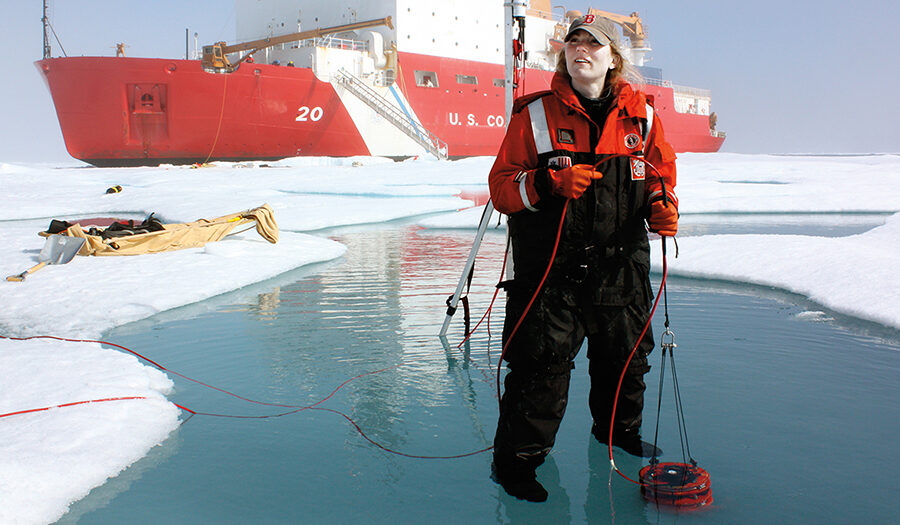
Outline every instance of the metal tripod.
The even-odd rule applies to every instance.
[[[445,337],[452,317],[456,311],[459,300],[473,266],[485,232],[490,221],[494,208],[492,202],[488,201],[484,208],[479,226],[469,256],[463,269],[461,277],[455,291],[448,304],[446,315],[439,334],[440,337]]]

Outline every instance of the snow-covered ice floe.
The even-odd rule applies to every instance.
[[[421,227],[475,229],[483,211],[461,195],[486,192],[491,157],[444,162],[425,159],[396,163],[383,159],[361,157],[350,159],[299,158],[270,163],[223,163],[199,169],[167,166],[155,168],[66,168],[0,163],[0,235],[6,248],[0,263],[2,276],[17,274],[36,263],[43,240],[36,235],[52,218],[69,220],[92,217],[142,218],[153,212],[165,222],[183,222],[271,204],[282,235],[277,245],[267,244],[252,230],[200,248],[136,257],[76,257],[70,264],[46,267],[20,283],[0,282],[0,336],[19,337],[46,335],[91,340],[112,327],[259,282],[304,265],[341,257],[346,247],[315,233],[320,229],[416,217]],[[741,215],[743,220],[767,222],[776,214],[885,213],[884,224],[862,234],[830,238],[800,235],[712,235],[679,237],[679,257],[668,260],[672,274],[751,282],[799,293],[831,310],[900,329],[900,286],[891,269],[900,252],[900,216],[900,174],[900,156],[786,156],[682,153],[679,160],[678,191],[684,222],[703,214]],[[42,339],[24,341],[0,338],[0,368],[5,372],[0,392],[0,414],[49,408],[0,418],[0,523],[49,523],[64,515],[69,505],[123,470],[166,439],[178,424],[180,410],[164,398],[173,385],[163,373],[127,354],[95,344]],[[132,398],[53,408],[68,403],[113,398]],[[121,185],[121,193],[106,194],[106,188]]]

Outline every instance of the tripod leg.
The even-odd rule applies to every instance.
[[[445,336],[449,326],[452,317],[455,311],[467,279],[470,272],[474,264],[475,259],[492,214],[494,210],[492,202],[490,200],[485,206],[479,226],[467,261],[463,269],[462,275],[460,279],[455,292],[451,299],[442,327],[439,333],[441,337]]]

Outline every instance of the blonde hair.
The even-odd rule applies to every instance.
[[[609,44],[615,67],[607,72],[604,87],[604,92],[614,89],[622,82],[637,85],[645,83],[643,77],[640,73],[624,56],[615,41],[611,41]],[[567,65],[565,55],[565,46],[558,52],[557,61],[556,72],[568,75]]]

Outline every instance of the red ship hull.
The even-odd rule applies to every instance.
[[[449,88],[441,86],[434,88],[416,86],[413,70],[434,70],[439,78],[453,78],[460,72],[485,80],[503,79],[503,67],[499,65],[423,55],[400,53],[403,65],[401,87],[424,126],[448,143],[450,156],[468,156],[495,155],[504,135],[505,94],[502,85],[455,85]],[[654,97],[654,106],[664,125],[666,138],[677,152],[717,152],[724,141],[724,136],[714,136],[710,133],[709,116],[675,112],[674,89],[662,86],[645,85],[640,89]],[[549,89],[552,72],[527,69],[524,81],[526,93]]]
[[[192,163],[210,160],[270,160],[303,155],[339,156],[368,155],[368,150],[331,85],[318,81],[309,69],[249,64],[230,74],[214,74],[203,71],[199,61],[134,58],[74,57],[45,59],[36,63],[47,79],[68,152],[76,158],[98,166],[148,165],[164,163]],[[298,121],[300,107],[323,108],[323,119]]]
[[[118,166],[198,163],[213,160],[272,160],[297,156],[334,156],[379,155],[365,144],[365,131],[358,129],[331,83],[320,81],[310,69],[246,63],[229,75],[204,72],[199,61],[144,58],[70,57],[46,59],[36,62],[50,89],[68,152],[72,157],[99,166]],[[501,65],[401,53],[398,86],[423,126],[446,143],[449,157],[495,155],[504,134],[504,88],[484,80],[504,78]],[[676,113],[671,88],[647,85],[644,90],[653,95],[668,138],[677,151],[718,151],[724,138],[710,135],[707,116]],[[432,87],[416,86],[414,70],[438,71],[438,78],[452,79],[460,72],[483,79],[481,84]],[[527,92],[548,88],[549,72],[529,70],[525,78]]]

